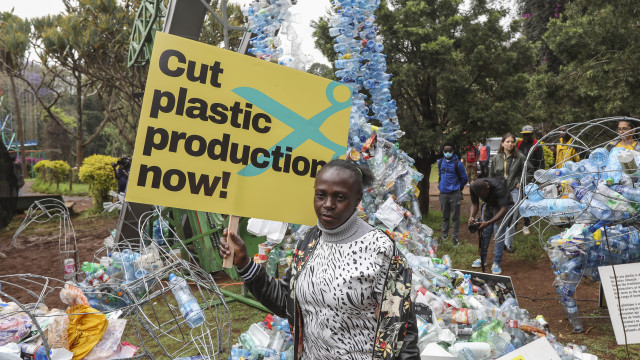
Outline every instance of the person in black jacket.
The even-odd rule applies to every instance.
[[[297,244],[292,264],[280,282],[267,275],[265,269],[252,261],[247,254],[243,240],[235,233],[229,234],[235,250],[233,261],[249,290],[264,306],[280,317],[287,317],[293,329],[294,359],[420,359],[417,343],[417,323],[410,295],[411,283],[411,270],[391,239],[378,229],[372,227],[357,216],[357,207],[362,197],[364,187],[372,184],[373,176],[369,170],[349,161],[334,159],[320,170],[315,181],[314,206],[317,217],[317,226],[311,229]],[[220,244],[220,254],[225,258],[231,255],[227,244]]]
[[[542,146],[535,146],[538,141],[534,136],[534,128],[530,125],[526,125],[521,129],[522,140],[518,141],[516,147],[520,153],[526,157],[528,156],[528,164],[526,176],[527,182],[532,182],[534,172],[539,169],[544,169],[544,158]],[[528,217],[524,217],[524,226],[522,230],[524,235],[529,235],[530,231],[528,227],[530,226],[530,220]],[[534,149],[530,155],[529,153],[532,148]]]

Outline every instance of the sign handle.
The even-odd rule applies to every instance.
[[[233,264],[234,254],[235,250],[235,246],[231,238],[231,234],[237,234],[239,222],[240,217],[232,215],[229,217],[228,230],[226,241],[230,254],[227,258],[224,259],[223,264],[223,268],[232,268]]]

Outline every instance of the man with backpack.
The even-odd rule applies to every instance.
[[[448,238],[451,216],[453,223],[452,238],[454,247],[459,245],[458,237],[460,222],[460,206],[462,198],[462,189],[468,183],[468,178],[464,167],[459,158],[454,152],[454,148],[453,144],[446,141],[442,148],[443,158],[439,159],[437,163],[438,167],[439,181],[438,186],[440,193],[439,197],[443,219],[442,222],[442,239]]]

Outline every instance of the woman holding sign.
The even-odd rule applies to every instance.
[[[357,207],[362,197],[364,187],[372,184],[373,176],[369,170],[349,161],[334,159],[320,170],[315,181],[314,207],[317,217],[317,226],[311,229],[297,244],[292,264],[281,281],[268,276],[264,268],[255,263],[248,257],[243,240],[236,233],[229,234],[233,242],[235,252],[233,261],[249,290],[264,306],[280,317],[287,317],[293,326],[294,358],[317,359],[419,359],[416,319],[410,297],[411,273],[404,258],[387,235],[357,217]],[[221,243],[221,255],[225,258],[231,255],[228,246]]]

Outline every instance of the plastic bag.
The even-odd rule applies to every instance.
[[[108,326],[101,340],[89,353],[85,358],[85,360],[106,360],[111,358],[118,350],[119,343],[126,326],[126,319],[112,319],[108,322]]]
[[[66,283],[64,287],[60,292],[60,297],[62,302],[72,307],[78,305],[84,305],[89,307],[89,303],[86,297],[81,290],[77,287],[70,283]]]
[[[31,330],[32,324],[32,320],[23,313],[10,316],[0,319],[0,346],[3,346],[9,343],[17,342],[29,334]]]
[[[92,308],[87,305],[76,305],[68,308],[66,312],[69,314],[69,324],[67,332],[68,334],[69,350],[74,353],[73,359],[75,360],[84,358],[102,338],[108,326],[108,322],[105,315]]]
[[[54,309],[48,314],[53,317],[47,328],[47,337],[50,348],[53,349],[60,348],[69,349],[68,336],[67,332],[69,324],[69,318],[67,314],[63,311],[59,309]]]
[[[20,347],[15,343],[10,343],[3,346],[0,346],[0,360],[21,360],[21,358],[20,353],[21,355]]]

